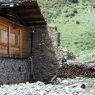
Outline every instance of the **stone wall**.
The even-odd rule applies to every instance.
[[[95,62],[93,63],[75,63],[67,64],[63,64],[61,68],[59,68],[58,75],[58,77],[70,78],[79,77],[95,77]]]
[[[54,74],[56,74],[57,69],[56,67],[58,64],[58,60],[57,56],[58,58],[57,53],[59,52],[57,52],[60,40],[59,37],[60,39],[59,35],[60,36],[56,28],[49,27],[43,26],[39,26],[34,28],[36,29],[34,30],[35,32],[33,33],[32,46],[32,55],[33,59],[34,71],[34,80],[39,80],[43,81],[47,80],[50,74],[51,74],[51,78]]]
[[[0,58],[0,84],[4,84],[7,83],[5,84],[10,83],[8,84],[12,83],[16,83],[25,82],[27,81],[29,77],[28,73],[29,71],[28,67],[28,63],[26,59],[19,59],[5,58]]]
[[[57,63],[58,61],[56,57],[56,55],[57,51],[56,51],[58,48],[60,40],[59,33],[59,32],[55,30],[55,28],[43,26],[37,26],[39,27],[35,27],[35,32],[33,33],[32,44],[32,51],[33,61],[34,59],[33,63],[40,63],[38,62],[43,63],[45,62],[51,64],[49,63],[55,64],[59,64]]]
[[[0,84],[9,83],[16,83],[25,82],[29,80],[32,81],[38,81],[36,80],[44,81],[48,80],[51,77],[57,73],[57,66],[59,61],[58,56],[58,52],[57,52],[60,40],[59,33],[58,33],[56,28],[54,28],[43,26],[37,26],[39,27],[35,27],[34,33],[32,33],[32,59],[30,59],[30,63],[27,59],[21,59],[5,58],[0,58]]]

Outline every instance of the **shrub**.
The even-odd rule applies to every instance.
[[[78,44],[78,42],[74,42],[74,44]]]
[[[78,3],[78,0],[67,0],[70,2],[74,3]]]
[[[68,9],[64,9],[63,12],[66,13],[68,12]]]
[[[72,12],[69,14],[71,17],[75,16],[75,14],[76,13]]]
[[[69,16],[68,12],[66,15],[65,13],[65,17],[69,17]]]
[[[72,10],[71,12],[65,14],[65,17],[71,17],[75,16],[75,14]]]
[[[82,62],[88,62],[93,60],[91,53],[85,52],[83,50],[77,58],[77,60],[80,60]]]
[[[74,13],[78,13],[77,9],[75,7],[73,10]]]
[[[76,24],[80,24],[80,22],[78,21],[76,21]]]
[[[93,8],[95,8],[95,5],[93,5]]]

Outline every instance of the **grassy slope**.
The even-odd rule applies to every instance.
[[[50,0],[45,0],[43,3],[42,0],[39,0],[40,4],[44,5],[41,7],[45,17],[47,21],[50,26],[57,26],[58,30],[61,34],[61,46],[64,47],[68,48],[71,51],[78,54],[79,53],[82,51],[91,51],[95,49],[95,8],[93,8],[88,4],[86,4],[82,3],[82,0],[79,0],[79,3],[77,4],[69,4],[65,5],[67,4],[61,0],[54,0],[48,1]],[[67,16],[65,15],[71,13],[74,8],[76,8],[78,13],[75,14],[75,16],[73,16],[65,17]],[[68,12],[66,13],[65,14],[64,10],[68,10]],[[76,21],[80,22],[78,23],[80,24],[76,24]]]
[[[68,17],[69,18],[64,17],[64,14],[61,14],[55,21],[57,27],[61,34],[61,46],[66,47],[70,50],[74,52],[79,53],[80,51],[93,50],[95,49],[95,11],[92,9],[91,11],[90,6],[86,6],[89,8],[86,8],[83,6],[82,5],[80,9],[80,4],[79,6],[78,4],[79,8],[78,10],[78,7],[77,7],[78,13],[73,17],[72,18]],[[80,24],[76,24],[76,21],[79,21]]]

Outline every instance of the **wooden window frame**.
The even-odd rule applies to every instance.
[[[16,31],[18,32],[14,31],[16,32],[10,32],[10,39],[11,37],[11,35],[14,34],[15,36],[15,44],[14,46],[11,42],[11,40],[10,41],[11,47],[18,48],[19,48],[20,44],[19,41],[20,43],[19,39],[20,41],[20,30]]]
[[[0,24],[1,27],[0,28],[0,45],[7,46],[8,45],[8,27],[4,26],[3,24]],[[7,43],[5,43],[1,41],[2,38],[1,32],[7,32]],[[6,27],[6,29],[1,28],[3,26],[3,27]],[[7,29],[7,30],[6,30]]]
[[[0,31],[3,30],[7,32],[8,34],[8,43],[6,44],[1,43],[1,40],[0,43],[0,47],[1,45],[0,49],[2,50],[6,49],[6,54],[4,53],[5,54],[1,53],[0,52],[0,56],[5,57],[14,57],[13,54],[13,52],[14,52],[15,56],[19,58],[22,58],[27,57],[27,50],[25,54],[24,52],[24,48],[26,47],[23,47],[23,44],[25,44],[23,40],[24,40],[23,31],[27,32],[31,30],[26,27],[19,24],[17,24],[13,22],[11,22],[11,21],[6,19],[2,17],[0,17]],[[18,45],[17,46],[13,45],[13,48],[11,45],[11,39],[10,38],[11,32],[14,33],[13,28],[14,30],[17,29],[18,33],[17,32],[18,38]],[[17,52],[19,52],[17,56],[16,51],[14,51],[12,52],[12,48],[16,49],[17,48],[19,48],[19,51]],[[6,28],[3,28],[4,27]]]

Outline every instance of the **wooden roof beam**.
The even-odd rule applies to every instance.
[[[23,16],[22,15],[23,19],[35,18],[44,18],[43,15],[39,14],[40,15],[30,14],[32,15]]]
[[[30,21],[32,22],[28,22],[28,24],[35,23],[44,23],[46,21]],[[26,24],[27,24],[27,23],[26,22]]]
[[[20,6],[9,8],[14,10],[16,11],[17,10],[23,11],[22,10],[28,9],[27,10],[31,9],[35,9],[40,7],[37,5],[32,5],[30,6],[26,5],[24,6]]]
[[[25,9],[21,10],[17,10],[16,9],[17,13],[21,14],[22,13],[37,13],[35,12],[41,13],[41,12],[39,8],[35,8],[37,9]]]
[[[45,21],[45,19],[43,18],[26,18],[28,19],[24,19],[29,22],[30,21]]]
[[[29,12],[17,13],[17,14],[25,16],[26,15],[28,15],[33,14],[38,15],[42,13],[40,11],[36,11],[34,12]]]
[[[48,24],[45,22],[42,23],[27,23],[27,26],[31,27],[32,26],[44,25]]]

